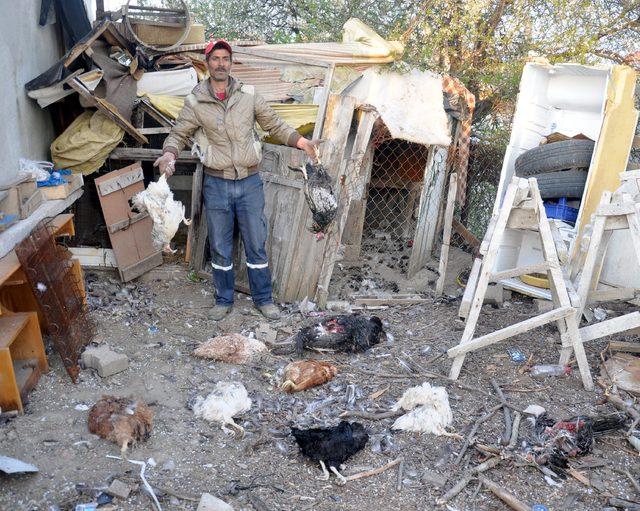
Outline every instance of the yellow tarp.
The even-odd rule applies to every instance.
[[[612,67],[611,73],[608,84],[604,119],[598,142],[596,146],[583,200],[580,215],[576,223],[579,228],[578,235],[574,243],[574,252],[578,249],[584,226],[591,222],[591,216],[599,205],[602,192],[606,191],[614,192],[620,185],[619,173],[626,170],[631,146],[638,118],[638,112],[635,108],[633,99],[637,75],[633,69],[626,66],[617,65]]]
[[[310,104],[293,104],[273,103],[269,104],[283,120],[289,125],[293,127],[302,135],[307,135],[313,131],[318,110],[318,105]],[[144,94],[148,98],[152,105],[164,114],[174,119],[177,118],[184,104],[184,97]],[[264,138],[266,133],[258,129],[260,136],[268,142],[274,142],[269,138]]]
[[[124,130],[98,111],[85,111],[57,138],[53,142],[50,147],[53,161],[56,168],[69,169],[73,171],[87,175],[101,168],[110,153],[121,141],[124,135]]]

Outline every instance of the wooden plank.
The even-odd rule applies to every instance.
[[[621,300],[622,301],[627,301],[636,299],[640,293],[640,290],[633,288],[612,288],[608,289],[599,289],[591,292],[588,297],[588,304],[599,303],[604,302]]]
[[[452,222],[452,226],[455,231],[463,238],[465,243],[470,247],[478,251],[481,243],[457,218],[453,218]]]
[[[327,109],[328,102],[331,91],[331,84],[333,80],[335,69],[335,64],[331,63],[328,67],[324,79],[324,92],[318,110],[315,123],[313,135],[312,139],[319,139],[321,136]]]
[[[202,213],[202,207],[203,199],[202,195],[204,175],[203,164],[199,162],[196,166],[195,172],[192,177],[191,212],[191,223],[188,227],[188,233],[185,254],[185,259],[193,269],[192,251],[197,242],[196,239],[197,227],[200,222],[200,217]],[[204,246],[200,249],[204,250]]]
[[[635,329],[640,328],[640,312],[636,311],[631,313],[584,327],[579,329],[579,331],[582,342],[585,342],[602,338],[607,336],[624,332]]]
[[[468,344],[472,339],[483,302],[490,276],[493,270],[508,218],[518,189],[521,186],[519,178],[514,178],[507,188],[503,205],[496,218],[495,225],[491,238],[488,244],[487,253],[483,260],[472,302],[461,339],[460,345]],[[464,353],[455,358],[450,369],[449,378],[456,380],[459,376],[464,360]]]
[[[146,210],[145,212],[136,213],[134,215],[108,226],[108,232],[113,233],[128,228],[137,222],[146,218],[150,215]]]
[[[549,267],[548,263],[545,262],[541,263],[537,263],[517,268],[510,269],[497,272],[491,274],[490,281],[493,282],[497,282],[502,280],[533,273],[546,273]]]
[[[95,106],[102,113],[122,128],[139,142],[144,144],[148,144],[148,139],[143,135],[127,120],[120,114],[114,106],[105,100],[98,97],[90,90],[89,90],[79,78],[74,78],[67,83],[92,105],[90,106]]]
[[[119,267],[120,274],[123,281],[126,282],[133,279],[162,264],[163,260],[162,253],[159,251],[152,254],[141,260],[140,260],[125,268]]]
[[[566,244],[562,238],[561,234],[555,222],[552,219],[549,224],[559,262],[563,265],[567,264],[569,259],[569,254],[568,249]]]
[[[626,195],[623,198],[627,204],[633,204],[633,211],[626,216],[633,245],[636,256],[636,260],[640,263],[640,204],[634,203],[630,196]]]
[[[459,317],[464,318],[468,316],[477,282],[482,264],[482,260],[479,258],[475,258],[469,276],[463,295],[458,315]]]
[[[138,128],[138,130],[141,134],[146,135],[164,134],[168,134],[171,130],[171,127],[153,127],[151,128]]]
[[[319,60],[289,55],[284,55],[277,52],[240,46],[232,46],[233,53],[239,55],[249,55],[257,57],[261,57],[267,59],[306,65],[327,68],[332,64]],[[236,60],[242,62],[242,58],[240,57]]]
[[[618,217],[606,217],[605,230],[611,231],[618,230],[625,230],[629,228],[629,224],[626,216],[622,216]]]
[[[505,289],[513,290],[521,294],[535,298],[552,301],[552,297],[551,292],[547,289],[535,287],[525,283],[518,279],[512,278],[510,279],[504,279],[500,281]]]
[[[631,202],[627,202],[604,204],[600,204],[596,210],[596,215],[605,216],[615,216],[626,215],[631,214],[635,212],[634,204],[632,200]]]
[[[73,255],[74,259],[78,260],[82,267],[97,267],[116,268],[117,264],[114,253],[112,249],[106,249],[90,247],[70,247],[69,250]]]
[[[640,354],[640,343],[638,342],[611,341],[609,344],[609,350],[614,351],[633,353],[637,353]]]
[[[457,192],[457,174],[452,172],[449,182],[449,188],[446,208],[445,213],[443,232],[443,239],[438,270],[439,274],[435,289],[436,295],[440,296],[443,292],[448,259],[449,249],[451,238],[452,223]]]
[[[92,29],[91,36],[86,40],[73,46],[63,64],[66,69],[68,67],[95,42],[109,26],[112,22],[106,19],[104,19],[99,22],[97,26]]]
[[[361,115],[351,153],[344,172],[344,179],[339,194],[339,201],[340,207],[332,229],[328,237],[315,297],[317,303],[322,308],[326,306],[329,284],[341,243],[345,225],[347,219],[352,196],[349,189],[354,186],[362,186],[361,172],[362,166],[373,128],[374,123],[378,115],[375,111],[364,111]]]
[[[117,147],[110,153],[109,158],[115,160],[138,161],[154,161],[163,154],[162,149],[139,148],[121,147]],[[177,160],[179,162],[187,162],[196,163],[201,162],[197,156],[193,156],[189,151],[182,151]]]
[[[509,220],[507,224],[507,228],[511,229],[534,230],[538,230],[538,220],[535,211],[528,209],[523,209],[521,208],[512,210]]]
[[[289,229],[288,236],[295,240],[295,246],[291,246],[284,260],[284,266],[289,269],[283,278],[281,296],[289,297],[286,301],[302,300],[305,296],[314,297],[318,291],[318,284],[323,265],[325,249],[330,238],[330,234],[336,227],[336,222],[330,227],[328,235],[322,240],[318,241],[307,227],[311,220],[311,214],[308,207],[304,206],[304,195],[299,195],[303,201],[300,211],[300,216]],[[347,141],[350,136],[356,101],[353,97],[332,94],[329,101],[322,137],[326,142],[320,146],[322,161],[329,172],[334,183],[334,192],[339,198],[342,187],[340,180],[347,162],[345,155]]]
[[[569,307],[561,307],[528,319],[474,339],[466,343],[457,345],[447,351],[449,358],[454,358],[485,347],[514,336],[527,332],[531,330],[566,317],[572,316],[575,312],[573,308]]]
[[[135,183],[143,180],[144,176],[142,167],[138,165],[134,165],[130,171],[122,173],[112,178],[100,182],[97,186],[98,191],[100,195],[105,196],[109,194],[123,189]]]
[[[594,386],[586,354],[578,330],[578,324],[580,320],[579,310],[573,307],[569,297],[564,278],[559,262],[549,223],[535,177],[528,180],[532,197],[535,201],[539,217],[539,228],[544,258],[549,263],[548,277],[554,304],[564,307],[570,306],[575,313],[572,317],[559,319],[557,323],[563,344],[559,363],[564,364],[568,363],[568,355],[570,351],[568,344],[572,347],[579,369],[583,385],[586,390],[593,390]]]
[[[442,147],[434,146],[430,148],[422,183],[416,228],[413,238],[414,241],[407,269],[407,275],[410,279],[427,263],[431,256],[436,236],[438,217],[444,191],[447,163],[447,149]]]

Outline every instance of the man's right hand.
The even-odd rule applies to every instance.
[[[154,163],[154,167],[159,167],[160,172],[168,177],[172,176],[175,170],[175,161],[176,159],[173,153],[169,152],[164,152],[162,156],[157,159]]]

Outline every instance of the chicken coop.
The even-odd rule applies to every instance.
[[[262,145],[261,177],[264,184],[268,233],[267,247],[276,298],[283,303],[307,299],[325,303],[335,263],[356,262],[374,250],[385,255],[386,261],[410,277],[427,264],[435,241],[449,171],[467,166],[452,147],[465,137],[460,127],[470,115],[459,89],[446,90],[449,78],[422,71],[394,72],[390,65],[400,61],[404,45],[383,38],[355,18],[344,25],[342,42],[283,44],[261,44],[257,42],[235,42],[232,75],[264,97],[281,118],[304,136],[324,139],[319,155],[333,182],[339,211],[322,240],[311,231],[312,215],[305,200],[303,177],[289,168],[304,165],[307,156],[300,150],[277,144],[256,126]],[[50,146],[55,164],[83,174],[85,194],[73,205],[78,233],[71,251],[87,266],[116,266],[123,281],[131,280],[163,262],[161,254],[142,233],[149,230],[150,218],[125,199],[160,177],[152,162],[161,154],[162,142],[176,121],[186,97],[200,80],[206,79],[205,40],[196,23],[186,38],[176,42],[149,41],[150,34],[130,33],[141,13],[123,10],[107,15],[56,64],[26,85],[29,96],[53,112],[60,133]],[[202,210],[203,165],[188,144],[176,161],[176,172],[168,180],[172,192],[185,206],[191,225],[181,227],[173,241],[176,248],[183,248],[186,261],[201,278],[211,276],[206,220]],[[235,257],[237,290],[249,292],[242,246],[238,238]],[[114,191],[124,190],[123,200],[116,201]],[[161,17],[168,12],[151,13]]]

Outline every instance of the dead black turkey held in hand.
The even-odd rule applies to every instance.
[[[288,167],[292,170],[297,171],[302,173],[305,181],[304,192],[307,203],[312,213],[313,222],[311,229],[319,239],[323,236],[327,228],[336,217],[338,206],[338,202],[333,192],[332,185],[332,179],[318,159],[316,164],[308,163],[304,166],[298,168]]]
[[[327,350],[349,352],[363,352],[380,342],[380,337],[385,334],[382,322],[377,316],[368,317],[355,314],[349,314],[327,318],[303,328],[296,336],[295,342],[296,352],[300,355],[304,349]]]

